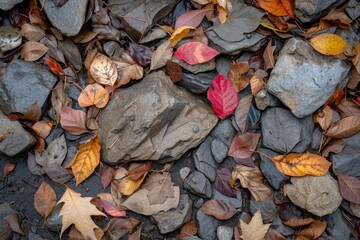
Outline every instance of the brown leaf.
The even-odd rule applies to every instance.
[[[133,163],[131,163],[128,170],[128,176],[130,180],[135,181],[139,180],[141,178],[146,174],[153,169],[153,167],[149,161],[145,161],[147,162]]]
[[[122,239],[123,236],[128,233],[133,231],[137,225],[138,226],[141,222],[139,220],[132,218],[112,218],[108,223],[105,229],[104,228],[105,236],[109,239]]]
[[[247,119],[251,105],[253,97],[251,94],[247,94],[249,95],[242,97],[239,101],[239,103],[235,111],[235,120],[240,129],[242,133],[245,133],[247,129]]]
[[[311,240],[320,237],[325,230],[327,225],[326,221],[315,220],[314,222],[309,225],[306,229],[304,229],[297,235],[296,240]]]
[[[280,234],[277,230],[270,228],[269,227],[268,231],[265,236],[265,240],[287,240],[286,236],[285,238],[281,233]]]
[[[45,31],[37,25],[29,24],[30,23],[26,23],[21,26],[21,32],[20,34],[28,40],[31,41],[38,41],[45,36]]]
[[[340,172],[336,175],[338,175],[338,180],[340,191],[341,194],[343,198],[355,204],[360,204],[360,180],[356,177],[348,176],[341,172]]]
[[[86,88],[82,90],[78,98],[78,102],[80,107],[86,107],[94,105],[99,108],[104,108],[108,102],[109,100],[109,94],[101,85],[97,83],[92,83],[94,84],[89,84]]]
[[[4,166],[4,172],[3,170],[4,176],[5,177],[11,172],[15,169],[16,165],[16,163],[12,162],[7,162]]]
[[[100,175],[101,175],[101,181],[104,189],[110,184],[114,176],[115,172],[114,168],[110,167],[105,167],[102,171]]]
[[[167,61],[170,60],[173,54],[173,50],[171,46],[170,41],[166,41],[160,45],[154,52],[151,59],[150,70],[150,71],[165,66]]]
[[[49,166],[51,167],[45,166],[47,167],[43,167],[44,172],[48,175],[48,177],[54,181],[58,182],[65,183],[72,179],[74,177],[71,172],[71,171],[61,166]]]
[[[27,41],[22,47],[21,54],[21,58],[27,61],[35,61],[37,60],[45,54],[49,49],[48,47],[41,43],[33,41]]]
[[[258,133],[246,133],[244,134],[235,136],[232,141],[228,152],[228,155],[235,158],[245,158],[250,157],[255,150],[258,143],[261,135]]]
[[[37,121],[41,118],[41,114],[42,114],[41,110],[37,103],[38,102],[36,102],[31,105],[31,106],[24,114],[21,118],[21,119],[33,121]]]
[[[51,102],[53,107],[55,111],[56,116],[55,114],[57,124],[61,123],[60,122],[60,118],[61,110],[62,106],[70,107],[72,102],[71,98],[69,98],[66,94],[62,81],[59,81],[59,82],[55,87],[52,92],[51,98]]]
[[[262,78],[255,75],[250,79],[250,83],[252,94],[255,95],[261,90],[263,89],[265,85],[263,80]]]
[[[169,59],[166,63],[166,70],[167,76],[168,74],[171,79],[174,84],[182,79],[182,67],[176,63],[175,63],[170,60]]]
[[[249,67],[248,62],[235,62],[234,64],[233,62],[228,72],[228,78],[232,81],[235,88],[238,93],[247,87],[249,83],[249,79],[246,76],[247,71],[248,73]]]
[[[116,88],[126,84],[130,82],[131,79],[136,80],[140,80],[143,76],[143,68],[136,63],[128,54],[124,52],[121,56],[122,57],[114,57],[112,58],[117,69],[118,74],[118,78],[116,83],[113,88]]]
[[[325,147],[322,151],[322,156],[327,158],[330,152],[336,153],[340,153],[344,148],[346,144],[346,142],[345,141],[341,139],[337,139],[336,141],[329,145]]]
[[[355,115],[344,118],[337,122],[333,127],[329,128],[327,132],[325,132],[325,135],[329,137],[336,138],[345,138],[350,137],[360,132],[360,114],[356,115]]]
[[[316,120],[324,131],[326,131],[330,126],[332,122],[333,118],[333,111],[327,104],[322,110],[318,112],[316,116],[315,115]]]
[[[135,233],[130,234],[128,240],[140,240],[141,238],[141,229],[138,230],[134,232]]]
[[[276,46],[272,46],[272,38],[268,43],[266,48],[265,49],[263,54],[263,58],[265,63],[265,70],[267,70],[273,68],[275,65],[274,50],[275,52]]]
[[[71,134],[78,135],[88,132],[89,132],[86,128],[86,113],[80,110],[75,110],[69,107],[63,106],[61,107],[60,122],[60,123],[63,129],[70,132]]]
[[[315,221],[314,220],[313,218],[297,219],[299,218],[292,218],[290,219],[289,219],[285,221],[283,221],[283,224],[287,226],[292,227],[292,228],[305,226],[310,224]]]
[[[40,122],[36,122],[32,127],[32,130],[40,137],[44,139],[50,134],[52,127],[52,122],[48,122],[38,121]]]
[[[190,221],[186,223],[182,228],[179,235],[179,239],[182,240],[186,237],[188,237],[195,236],[198,230],[197,225],[195,221]]]
[[[15,213],[8,215],[3,218],[2,220],[8,224],[12,232],[13,232],[17,233],[21,235],[25,235],[25,233],[23,227],[21,225],[19,215]]]
[[[217,199],[210,199],[210,200],[204,203],[200,209],[203,212],[207,215],[213,216],[214,217],[220,220],[226,220],[230,218],[236,214],[237,212],[235,208],[229,202]]]
[[[118,72],[115,63],[109,58],[103,54],[99,53],[95,56],[95,57],[90,66],[89,70],[91,74],[95,81],[99,82],[98,83],[112,86],[114,85],[118,77]]]
[[[345,98],[343,98],[339,104],[337,106],[341,111],[344,116],[360,115],[360,104],[353,100]]]
[[[44,181],[36,192],[34,196],[34,202],[35,208],[39,214],[45,218],[47,218],[55,206],[57,201],[56,194],[54,190],[49,184]]]
[[[245,223],[241,218],[240,221],[240,227],[242,232],[241,237],[244,240],[263,240],[271,224],[263,224],[263,221],[261,216],[261,212],[262,211],[258,210],[257,211],[254,215],[249,224]]]

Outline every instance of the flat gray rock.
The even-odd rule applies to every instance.
[[[21,60],[14,60],[7,68],[4,75],[0,79],[0,105],[3,112],[7,115],[11,113],[21,113],[23,114],[36,102],[39,107],[42,108],[46,101],[52,89],[55,85],[58,79],[44,67],[33,62],[29,62]]]
[[[53,1],[39,1],[44,4],[43,6],[45,12],[52,25],[61,31],[64,35],[69,36],[73,36],[77,35],[80,31],[85,21],[86,15],[87,10],[88,0],[70,0],[61,7],[56,7]]]
[[[232,127],[231,120],[228,118],[218,123],[215,128],[211,131],[210,136],[215,139],[217,139],[221,141],[229,148],[233,138],[237,133],[237,132],[233,126]]]
[[[216,230],[218,226],[220,223],[220,221],[213,217],[205,214],[200,210],[198,210],[196,215],[196,219],[198,223],[198,234],[201,239],[206,240],[214,240],[216,237]]]
[[[214,159],[217,163],[221,163],[227,156],[228,152],[228,148],[221,140],[215,139],[211,141],[211,152]]]
[[[278,99],[271,94],[270,94],[265,88],[261,90],[255,95],[255,99],[256,107],[260,110],[264,110],[268,107],[272,107],[279,106],[280,104],[280,103],[279,99]]]
[[[186,151],[199,145],[216,124],[218,120],[209,106],[193,96],[185,90],[175,86],[164,72],[160,71],[149,74],[140,81],[133,85],[125,88],[121,88],[115,91],[106,107],[99,113],[99,125],[101,129],[99,136],[100,143],[102,147],[102,160],[111,164],[116,164],[121,161],[132,160],[174,160],[180,158]]]
[[[321,107],[332,94],[335,90],[336,86],[348,75],[351,65],[337,58],[326,56],[316,52],[307,42],[292,38],[286,42],[272,71],[268,83],[268,90],[288,107],[296,117],[301,118],[311,114]]]
[[[0,52],[4,52],[15,49],[16,48],[21,45],[22,41],[22,38],[20,34],[20,29],[15,27],[9,26],[0,26]]]
[[[214,70],[216,68],[216,64],[214,59],[207,62],[193,65],[191,65],[182,60],[180,60],[174,56],[173,56],[171,60],[172,61],[175,63],[179,64],[181,67],[194,74],[196,74]]]
[[[217,229],[217,236],[218,240],[232,240],[233,238],[233,227],[223,226],[219,226]]]
[[[189,190],[191,192],[202,197],[210,198],[212,195],[212,191],[213,191],[209,180],[206,178],[204,174],[198,171],[194,171],[185,179],[184,184],[184,188]]]
[[[211,182],[215,181],[216,174],[217,164],[214,159],[211,152],[211,145],[212,139],[211,137],[207,137],[200,145],[195,151],[194,149],[192,156],[195,168],[199,171],[203,173]]]
[[[126,31],[134,41],[138,41],[144,33],[145,34],[150,29],[152,25],[160,19],[167,15],[171,11],[178,1],[179,0],[136,0],[138,1],[130,0],[109,0],[108,5],[112,13],[119,17],[121,17]]]
[[[6,11],[11,9],[17,4],[22,2],[24,0],[1,0],[0,3],[0,9]]]
[[[325,220],[326,220],[328,224],[327,229],[324,233],[323,236],[328,240],[349,239],[350,239],[351,231],[347,223],[347,221],[343,216],[340,210],[339,209],[327,216]]]
[[[277,152],[283,153],[296,152],[302,153],[308,148],[311,143],[312,139],[312,135],[314,128],[314,124],[311,116],[308,116],[301,119],[296,118],[289,110],[276,107],[272,107],[274,108],[269,108],[263,112],[261,119],[262,143],[263,146]]]
[[[214,79],[217,75],[215,72],[205,72],[203,73],[194,74],[190,73],[183,73],[182,78],[177,84],[191,92],[196,93],[203,93],[207,92],[207,90],[211,85]]]
[[[260,201],[256,201],[254,197],[251,197],[250,202],[250,211],[252,214],[253,215],[260,209],[262,217],[264,223],[270,223],[274,221],[274,220],[277,216],[277,208],[274,202],[274,200],[273,198],[268,200]]]
[[[213,199],[217,199],[225,201],[231,203],[232,206],[239,210],[242,208],[242,198],[241,191],[237,191],[236,198],[226,196],[222,194],[215,189],[214,188],[213,193],[211,198]]]

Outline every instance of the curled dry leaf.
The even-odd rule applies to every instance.
[[[263,79],[261,77],[254,75],[250,80],[251,91],[253,95],[256,95],[259,91],[263,89],[265,85]]]
[[[71,167],[71,168],[76,180],[76,186],[89,177],[94,171],[100,162],[100,153],[101,145],[100,147],[98,136],[95,136],[80,146],[79,150],[75,156],[71,163],[70,163],[66,166],[67,168]]]
[[[260,209],[254,214],[254,215],[251,220],[248,224],[241,219],[240,220],[240,227],[242,232],[241,237],[244,240],[263,240],[271,224],[263,224],[263,222]]]
[[[319,35],[318,35],[310,40],[310,43],[314,49],[322,54],[327,55],[332,55],[332,56],[341,54],[343,53],[345,49],[350,47],[346,42],[346,41],[337,35],[330,33],[324,33]]]
[[[228,78],[232,81],[235,88],[238,93],[247,87],[249,83],[249,79],[246,76],[247,71],[248,73],[249,67],[249,66],[247,62],[239,62],[237,63],[232,63],[232,64],[228,72]]]
[[[296,240],[304,240],[316,239],[321,236],[324,231],[325,231],[327,224],[327,222],[326,221],[316,220],[312,223],[306,228],[299,232],[299,233],[296,238]]]
[[[319,124],[324,131],[326,131],[330,126],[332,122],[333,118],[333,111],[329,106],[325,106],[321,111],[319,111],[315,117],[315,119]]]
[[[99,108],[101,108],[105,107],[109,100],[109,94],[101,85],[97,83],[92,83],[94,84],[89,84],[86,88],[82,90],[78,98],[78,102],[81,108],[82,107],[86,107],[94,105]]]
[[[80,110],[75,110],[69,107],[63,106],[61,108],[60,119],[60,123],[63,129],[75,135],[79,135],[84,133],[89,132],[86,128],[86,113]]]
[[[27,61],[35,61],[37,60],[45,54],[45,53],[50,49],[43,44],[35,41],[27,41],[22,47],[21,54],[21,58]]]
[[[52,127],[52,122],[48,122],[38,121],[32,126],[32,130],[40,137],[44,139],[50,134]]]
[[[104,55],[105,54],[98,53],[90,65],[90,69],[89,70],[94,80],[101,84],[103,84],[113,86],[116,81],[118,77],[118,74],[116,66],[111,59]]]
[[[47,218],[55,206],[57,201],[56,194],[54,190],[49,184],[44,181],[36,192],[34,196],[34,202],[35,208],[38,213],[45,218]]]
[[[114,57],[112,58],[116,66],[118,73],[118,79],[115,85],[113,86],[116,88],[126,84],[130,82],[131,79],[136,80],[140,80],[143,76],[143,68],[137,64],[136,63],[127,53],[123,53],[120,57]]]
[[[226,220],[230,218],[235,215],[237,211],[236,210],[229,202],[217,199],[210,199],[210,200],[204,203],[200,209],[203,212],[207,215],[213,216],[218,219],[221,220]]]
[[[275,52],[276,46],[272,46],[272,38],[268,43],[266,48],[265,49],[263,54],[263,58],[265,63],[265,70],[267,70],[273,68],[275,65],[274,50]]]
[[[53,73],[57,75],[60,73],[65,74],[63,69],[59,63],[57,61],[50,57],[46,56],[45,58],[44,56],[44,60],[50,68]]]
[[[350,137],[360,132],[360,114],[356,114],[358,115],[353,115],[342,119],[339,121],[324,134],[328,137],[337,138],[345,138]]]
[[[338,176],[338,180],[340,192],[343,198],[355,204],[360,204],[360,180],[356,177],[348,176],[345,174],[339,171]]]
[[[246,158],[250,157],[255,150],[258,143],[261,135],[258,133],[246,133],[244,134],[235,136],[233,139],[228,152],[228,155],[233,157],[236,158]]]
[[[153,168],[152,164],[148,161],[144,162],[136,163],[131,163],[128,170],[128,176],[131,180],[135,181],[141,178],[146,174],[153,169]]]
[[[41,28],[37,25],[29,24],[30,23],[26,23],[21,26],[21,30],[20,34],[28,40],[31,41],[38,41],[45,36],[45,30]]]
[[[173,54],[173,49],[172,49],[170,41],[166,41],[160,45],[153,54],[152,57],[150,67],[150,71],[165,66],[167,61],[170,60]]]
[[[327,161],[324,157],[314,154],[310,153],[291,153],[287,155],[280,155],[273,158],[270,158],[274,163],[280,172],[284,173],[286,175],[290,176],[299,177],[308,175],[317,176],[321,176],[325,175],[328,171],[329,167],[331,166],[331,162]]]
[[[305,226],[310,224],[315,221],[314,220],[313,218],[308,218],[300,219],[296,218],[293,218],[289,219],[285,221],[283,221],[283,224],[290,227],[294,228],[295,227],[300,227]]]
[[[169,40],[170,40],[171,45],[174,46],[181,40],[187,36],[189,34],[190,30],[195,29],[194,27],[190,26],[184,26],[180,27],[173,32]]]
[[[184,44],[180,46],[174,54],[179,60],[183,60],[187,63],[191,65],[208,62],[221,53],[212,48],[202,43],[198,42],[190,42]]]
[[[345,141],[341,139],[337,139],[336,141],[329,145],[325,147],[322,151],[322,156],[327,158],[330,152],[335,153],[340,153],[344,148],[346,144],[346,142]]]

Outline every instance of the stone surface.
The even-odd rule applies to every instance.
[[[347,224],[346,221],[347,221],[343,216],[340,210],[336,210],[336,211],[326,217],[327,226],[327,230],[323,233],[323,236],[328,240],[349,239],[351,234],[351,230]]]
[[[17,4],[22,2],[24,0],[1,0],[0,3],[0,9],[6,11],[11,9]]]
[[[211,198],[213,199],[217,199],[226,201],[230,203],[231,203],[232,206],[239,210],[240,209],[242,208],[242,196],[240,191],[237,191],[237,194],[236,198],[229,197],[224,195],[219,192],[214,188],[213,193]]]
[[[344,140],[346,144],[344,148],[340,153],[336,154],[332,154],[330,155],[330,159],[332,162],[332,169],[335,174],[339,171],[343,172],[344,173],[349,176],[358,177],[360,177],[360,151],[359,153],[360,145],[360,133],[359,133],[351,137],[343,139]]]
[[[212,139],[211,137],[207,137],[196,150],[195,149],[192,155],[194,165],[196,169],[204,174],[211,182],[215,181],[217,165],[214,159],[213,159],[210,147],[211,145]]]
[[[73,36],[77,35],[80,31],[85,21],[86,15],[87,10],[88,0],[70,0],[61,7],[56,7],[53,1],[40,1],[43,5],[45,12],[52,25],[61,31],[64,35],[69,36]]]
[[[352,20],[354,20],[360,16],[360,1],[356,0],[350,0],[348,3],[346,8],[345,9],[346,13],[349,15]]]
[[[224,226],[219,226],[217,229],[217,236],[218,240],[232,240],[233,236],[233,229],[232,227]]]
[[[179,0],[140,0],[136,1],[130,0],[109,0],[108,5],[112,13],[122,18],[125,29],[130,36],[134,41],[138,41],[143,34],[147,33],[147,32],[155,22],[167,15],[171,11],[178,1]]]
[[[231,121],[229,118],[226,119],[218,123],[215,128],[211,131],[210,136],[215,139],[217,139],[221,141],[229,148],[232,140],[233,138],[237,133],[234,127],[232,126]]]
[[[266,90],[267,89],[262,89],[255,95],[255,99],[256,107],[260,110],[264,110],[268,107],[274,107],[279,105],[280,103],[280,101]]]
[[[220,56],[216,58],[216,71],[221,74],[225,76],[227,76],[229,70],[232,65],[232,60],[222,55],[220,55]]]
[[[182,78],[177,84],[191,92],[196,93],[205,93],[212,83],[217,74],[214,72],[206,72],[204,73],[193,74],[191,73],[184,73],[182,74]]]
[[[312,133],[314,128],[314,124],[311,116],[308,116],[301,119],[296,118],[289,110],[277,107],[269,108],[263,112],[261,119],[262,143],[263,146],[277,152],[283,153],[296,152],[302,153],[308,148],[311,142],[312,138]]]
[[[333,9],[345,2],[347,0],[325,0],[327,1],[319,0],[303,0],[299,1],[295,1],[295,13],[296,17],[304,23],[309,23],[317,20],[324,16]]]
[[[182,181],[184,181],[186,177],[190,174],[190,170],[191,172],[190,168],[186,167],[184,167],[180,169],[179,174]]]
[[[342,201],[342,198],[339,191],[339,187],[337,182],[331,175],[327,174],[326,175],[317,177],[313,176],[297,177],[299,178],[293,177],[291,179],[291,184],[286,184],[288,196],[293,203],[298,206],[305,209],[314,214],[321,217],[328,214],[333,213],[340,205]]]
[[[277,208],[274,202],[274,198],[267,200],[257,202],[254,197],[251,197],[250,202],[250,211],[252,214],[253,215],[260,209],[263,221],[263,223],[271,223],[277,216]]]
[[[2,224],[2,219],[7,216],[11,214],[17,213],[16,211],[12,209],[10,204],[8,203],[4,203],[0,204],[0,227]]]
[[[321,144],[324,140],[324,137],[323,132],[320,126],[316,126],[314,130],[312,136],[311,148],[316,150],[320,148]]]
[[[129,87],[119,89],[113,94],[111,99],[107,105],[99,114],[99,125],[102,127],[99,135],[100,142],[102,146],[102,160],[111,164],[116,164],[123,160],[172,160],[177,159],[188,150],[197,146],[206,136],[216,124],[218,119],[213,113],[210,107],[190,94],[186,91],[175,86],[164,72],[160,71],[149,74],[141,81]]]
[[[347,76],[351,66],[346,62],[336,58],[322,55],[314,50],[309,44],[304,41],[292,38],[285,43],[272,72],[268,84],[268,89],[271,93],[282,101],[285,105],[289,107],[294,115],[299,118],[306,116],[312,113],[322,106],[335,90],[336,86]]]
[[[22,41],[22,38],[20,34],[20,30],[18,28],[10,26],[0,26],[0,52],[4,52],[15,49],[16,48],[21,45]]]
[[[177,59],[174,55],[171,60],[172,61],[178,64],[183,68],[192,73],[195,74],[201,73],[213,70],[216,68],[216,64],[214,59],[207,62],[193,65],[187,64],[185,61]]]
[[[347,29],[340,29],[340,28],[336,30],[335,34],[339,36],[345,40],[352,48],[355,48],[357,43],[360,42],[360,36],[358,35],[353,31],[351,31]]]
[[[228,147],[221,141],[217,139],[215,139],[211,141],[211,152],[213,157],[216,162],[220,163],[227,157],[228,151]]]
[[[260,168],[262,173],[268,182],[275,190],[279,190],[285,183],[287,181],[291,178],[287,176],[279,171],[273,162],[268,158],[261,154],[259,154],[261,160],[260,163]],[[271,157],[276,157],[274,156],[280,155],[279,154],[268,149],[262,148],[258,148],[257,151],[261,152]]]
[[[159,39],[166,38],[168,35],[168,33],[164,30],[161,28],[152,28],[154,29],[150,29],[146,34],[140,41],[139,43],[143,44],[154,41]]]
[[[280,233],[285,236],[290,236],[295,233],[295,231],[294,229],[287,226],[283,224],[283,223],[280,217],[278,216],[276,216],[276,217],[271,224],[271,228],[272,228],[276,230]]]
[[[32,146],[37,142],[33,135],[26,131],[21,125],[18,121],[10,121],[9,118],[0,111],[0,134],[1,138],[0,145],[0,152],[8,156],[13,156],[24,151],[28,149]]]
[[[198,210],[196,215],[196,219],[198,223],[198,234],[201,239],[206,240],[214,240],[216,236],[216,231],[217,227],[220,223],[220,221],[213,217],[209,216],[205,214],[200,210]]]
[[[64,204],[57,204],[54,209],[51,213],[46,219],[45,222],[45,226],[49,229],[54,232],[58,232],[61,230],[62,224],[62,216],[59,215],[61,209],[63,205]]]
[[[202,172],[194,171],[185,179],[184,184],[184,188],[189,190],[191,192],[202,197],[210,198],[212,194],[212,188],[210,182],[205,176]]]
[[[38,65],[36,63],[19,60],[15,60],[8,66],[4,75],[0,79],[0,105],[3,112],[7,115],[11,113],[11,112],[24,114],[36,101],[39,107],[42,108],[46,101],[52,89],[55,85],[57,81],[57,78],[47,70],[44,66]]]

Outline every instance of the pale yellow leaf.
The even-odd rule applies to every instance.
[[[90,65],[90,71],[91,75],[94,79],[96,81],[101,84],[103,84],[113,86],[116,81],[118,77],[118,73],[116,67],[116,66],[111,59],[104,55],[105,54],[98,53]]]
[[[271,224],[263,224],[263,222],[260,210],[260,208],[254,215],[249,224],[245,223],[241,218],[240,221],[240,226],[242,233],[241,238],[244,240],[264,240],[266,234]]]
[[[344,39],[337,35],[329,33],[325,33],[318,35],[310,40],[310,44],[312,45],[314,49],[322,54],[327,55],[337,55],[343,53],[345,49],[350,47],[345,41]]]
[[[150,67],[150,71],[164,66],[166,65],[167,60],[170,60],[173,54],[173,49],[172,49],[170,41],[166,41],[160,45],[154,52],[152,56]]]
[[[181,40],[187,36],[190,31],[190,30],[195,29],[194,27],[190,26],[184,26],[175,30],[172,34],[170,38],[171,45],[174,46]]]

